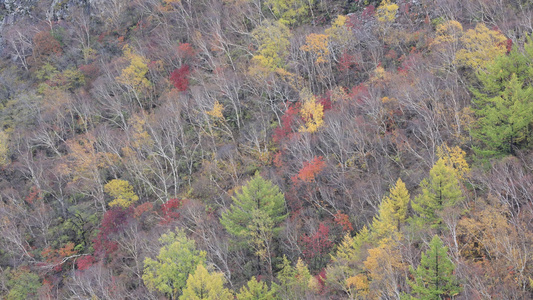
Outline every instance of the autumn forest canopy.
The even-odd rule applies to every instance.
[[[241,299],[533,299],[533,1],[527,0],[145,0],[0,0],[0,299]]]

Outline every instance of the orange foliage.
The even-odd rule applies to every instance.
[[[134,212],[134,217],[137,218],[139,217],[146,212],[152,211],[153,209],[153,204],[149,202],[145,202],[147,203],[144,203],[135,207]]]
[[[315,157],[309,162],[304,162],[304,164],[303,168],[299,171],[298,175],[293,177],[292,179],[295,183],[299,180],[309,183],[314,181],[316,176],[317,175],[322,171],[325,166],[325,163],[322,156],[317,156],[319,157]]]
[[[335,214],[334,219],[334,220],[338,225],[342,226],[344,231],[353,231],[353,227],[350,221],[349,220],[349,216],[339,211]]]
[[[36,34],[33,38],[34,50],[33,58],[38,61],[46,60],[49,56],[56,55],[58,56],[62,54],[62,49],[61,45],[52,35],[49,31],[41,31]]]

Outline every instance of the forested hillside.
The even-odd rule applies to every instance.
[[[533,298],[533,2],[529,0],[95,0],[0,0],[0,299],[518,299]]]

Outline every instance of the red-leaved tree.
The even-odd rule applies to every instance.
[[[345,231],[353,231],[353,227],[349,219],[349,217],[348,215],[343,213],[340,211],[338,211],[334,216],[334,220],[336,224],[342,226],[344,232]]]
[[[331,249],[333,244],[329,237],[329,227],[322,222],[319,226],[318,230],[312,235],[306,235],[302,236],[301,241],[302,248],[304,260],[306,261],[310,268],[314,270],[318,270],[323,268],[327,264],[329,260],[329,253]]]
[[[274,129],[273,139],[275,143],[279,143],[286,139],[290,137],[290,135],[293,131],[292,128],[298,117],[299,112],[299,108],[295,105],[290,105],[287,110],[281,118],[281,126]]]
[[[133,211],[132,207],[125,209],[120,207],[116,207],[107,211],[103,216],[97,237],[93,242],[93,247],[95,251],[95,255],[104,258],[116,251],[118,248],[117,242],[113,240],[113,236],[123,230],[131,218]]]
[[[171,73],[170,78],[171,81],[175,88],[180,91],[184,91],[188,89],[189,81],[188,77],[190,73],[190,67],[187,65],[182,65],[180,68],[176,69]]]
[[[298,174],[292,177],[292,181],[296,184],[300,181],[304,182],[309,183],[313,182],[318,174],[323,170],[326,164],[322,156],[318,156],[313,158],[310,162],[304,162],[303,167]]]
[[[181,214],[177,210],[183,205],[185,200],[181,200],[176,198],[172,198],[174,199],[170,199],[165,203],[161,206],[161,213],[160,215],[162,219],[161,218],[160,224],[163,225],[167,225],[178,218]]]

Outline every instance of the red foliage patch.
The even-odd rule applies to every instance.
[[[181,57],[185,59],[191,58],[195,56],[196,54],[196,52],[192,46],[188,43],[181,43],[178,47],[178,52]]]
[[[134,218],[137,218],[144,214],[145,212],[149,212],[153,210],[153,204],[149,202],[145,202],[147,203],[144,203],[135,207],[133,214]]]
[[[76,263],[78,270],[82,271],[87,269],[94,265],[95,261],[95,259],[93,256],[89,255],[87,256],[83,256],[77,259]]]
[[[512,49],[513,43],[512,39],[508,38],[510,39],[507,39],[506,44],[507,53],[510,53]]]
[[[322,269],[320,273],[315,276],[319,284],[319,289],[318,294],[322,295],[326,292],[325,287],[325,282],[327,274],[326,273],[326,269]]]
[[[331,92],[328,92],[322,97],[318,99],[318,102],[322,105],[323,109],[323,112],[325,112],[331,109],[332,107],[331,96]]]
[[[340,58],[338,65],[338,67],[339,71],[344,73],[348,71],[355,65],[356,65],[356,61],[355,56],[349,54],[345,51],[344,51]]]
[[[355,100],[359,103],[363,102],[364,98],[369,97],[370,94],[369,93],[367,86],[361,83],[357,86],[352,88],[351,92],[349,95],[350,98],[355,98]]]
[[[32,186],[31,190],[27,197],[26,196],[25,201],[29,204],[33,204],[36,199],[38,201],[42,199],[42,198],[40,195],[40,191],[36,186]]]
[[[400,67],[398,67],[398,73],[403,74],[407,74],[414,67],[415,67],[417,62],[421,60],[421,55],[413,50],[412,50],[410,55],[406,57],[403,59]]]
[[[87,82],[91,82],[95,80],[98,76],[99,72],[99,68],[95,65],[97,64],[92,63],[93,64],[84,65],[82,65],[79,67],[80,73],[81,71],[85,78],[86,83]]]
[[[297,175],[292,177],[292,181],[297,184],[298,180],[309,183],[314,181],[317,175],[322,171],[326,164],[322,156],[318,156],[313,158],[310,162],[304,162],[303,165],[304,165]]]
[[[286,112],[281,118],[281,126],[274,129],[273,139],[275,143],[279,143],[288,137],[292,132],[292,127],[298,117],[299,109],[296,105],[290,105]]]
[[[175,220],[180,216],[179,212],[177,210],[184,204],[185,200],[182,200],[175,198],[171,199],[170,199],[165,203],[161,206],[161,215],[162,219],[160,222],[161,225],[165,225],[170,223]]]
[[[179,68],[180,69],[176,69],[170,74],[170,79],[175,88],[179,90],[180,91],[184,91],[188,89],[189,82],[188,77],[190,73],[190,68],[188,65],[184,65]]]
[[[68,260],[64,261],[62,260],[65,258],[76,254],[78,252],[74,249],[74,245],[71,241],[64,246],[56,250],[49,247],[45,248],[41,253],[41,256],[45,259],[47,263],[53,265],[53,270],[57,272],[61,272],[64,265],[69,264]]]
[[[62,49],[61,45],[52,35],[49,31],[41,31],[34,35],[33,39],[34,47],[34,57],[38,57],[41,58],[46,57],[52,55],[62,55]]]
[[[102,222],[100,226],[100,230],[95,240],[93,242],[96,255],[106,256],[113,253],[118,249],[118,244],[112,240],[112,236],[117,233],[123,230],[125,226],[131,218],[133,211],[132,207],[125,209],[118,207],[107,211],[102,218]]]
[[[375,6],[373,5],[369,5],[363,10],[362,15],[362,16],[364,19],[368,19],[374,16],[375,12]]]
[[[342,226],[343,230],[346,231],[353,231],[353,227],[350,221],[349,220],[349,216],[339,211],[335,214],[334,219],[335,223],[341,226]]]
[[[323,223],[320,223],[319,227],[316,233],[310,236],[304,235],[301,240],[303,248],[303,255],[306,260],[309,260],[320,256],[324,256],[328,254],[333,244],[329,239],[329,227]]]

